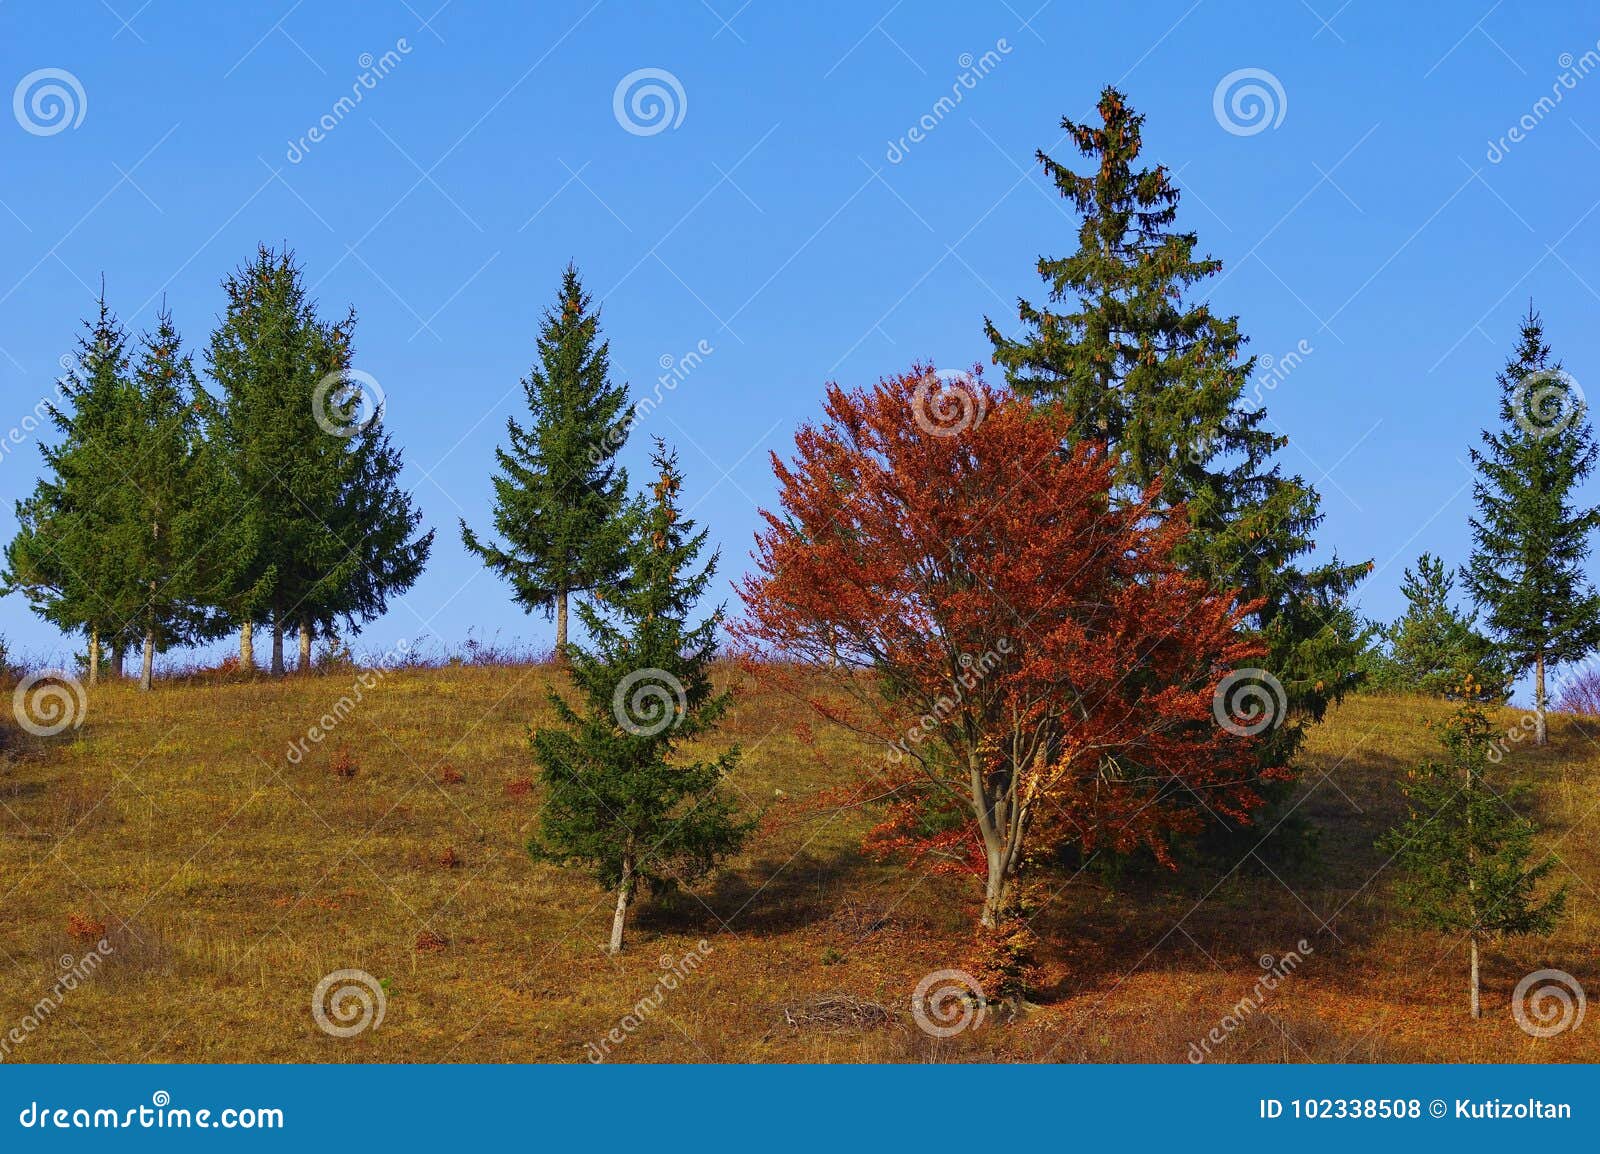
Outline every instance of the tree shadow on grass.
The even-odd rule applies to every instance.
[[[720,870],[709,888],[658,897],[640,906],[637,915],[639,927],[665,933],[731,929],[738,933],[766,934],[796,930],[824,919],[832,912],[839,888],[866,871],[869,864],[859,851],[847,847],[825,857],[805,851],[788,859],[768,855],[738,870]]]

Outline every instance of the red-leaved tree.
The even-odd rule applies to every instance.
[[[1178,571],[1171,559],[1184,518],[1151,518],[1147,506],[1112,509],[1110,461],[1090,443],[1065,451],[1066,419],[988,385],[977,372],[952,383],[916,367],[867,391],[828,386],[825,423],[800,429],[791,463],[772,455],[781,496],[757,541],[757,570],[742,584],[747,616],[733,628],[737,640],[767,674],[798,673],[790,681],[822,715],[880,742],[884,757],[863,767],[864,792],[890,796],[889,815],[869,841],[985,878],[982,924],[999,925],[1029,853],[1072,843],[1088,851],[1146,846],[1168,864],[1171,838],[1196,831],[1211,813],[1244,821],[1260,803],[1247,725],[1222,725],[1214,703],[1223,676],[1263,652],[1238,629],[1247,607]]]

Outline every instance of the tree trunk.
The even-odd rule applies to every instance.
[[[313,629],[309,620],[301,620],[299,627],[299,634],[298,639],[299,653],[298,670],[303,675],[311,673],[311,656]]]
[[[1536,677],[1535,696],[1535,745],[1545,745],[1548,741],[1546,712],[1547,706],[1544,653],[1540,652],[1536,657],[1535,668]]]
[[[92,687],[98,684],[98,678],[100,662],[100,642],[98,628],[91,628],[89,636],[88,666],[87,673],[88,684]]]
[[[124,642],[118,641],[112,647],[110,673],[114,680],[121,680],[125,674],[125,664],[126,646]]]
[[[632,898],[635,883],[633,875],[633,860],[631,855],[624,855],[622,877],[617,890],[617,898],[613,918],[609,950],[613,954],[621,952],[624,945],[624,933],[627,910]]]
[[[1001,850],[991,850],[986,853],[988,863],[985,894],[980,923],[987,928],[997,928],[1002,918],[1008,894],[1007,866]]]
[[[154,630],[147,629],[144,636],[141,665],[140,684],[140,689],[144,691],[151,691],[153,684],[153,661],[155,646]]]
[[[1470,941],[1470,996],[1471,1016],[1475,1021],[1481,1017],[1480,1000],[1480,981],[1478,944],[1476,935],[1472,935]]]
[[[568,624],[568,592],[563,589],[556,592],[556,631],[555,654],[558,663],[565,663],[567,656]]]
[[[270,673],[275,677],[282,677],[285,671],[283,650],[284,628],[280,613],[275,609],[272,616],[272,648]]]
[[[241,671],[247,675],[252,674],[255,670],[253,639],[253,622],[246,620],[241,626],[239,647]]]

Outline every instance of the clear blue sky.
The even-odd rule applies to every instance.
[[[1266,396],[1272,421],[1293,438],[1283,463],[1319,485],[1327,514],[1320,545],[1378,565],[1360,600],[1372,616],[1396,614],[1400,569],[1425,547],[1458,564],[1468,551],[1466,447],[1494,416],[1494,379],[1532,295],[1557,352],[1582,385],[1600,389],[1600,123],[1599,12],[1581,3],[1105,3],[776,3],[757,1],[473,3],[431,0],[241,5],[148,0],[71,3],[7,0],[0,7],[0,97],[40,68],[70,72],[81,121],[0,117],[0,436],[46,395],[104,273],[113,305],[133,328],[149,324],[163,294],[196,352],[222,304],[218,279],[263,241],[293,245],[326,309],[359,308],[356,366],[379,380],[425,521],[440,531],[426,576],[357,647],[432,634],[452,645],[477,630],[547,642],[551,627],[523,615],[460,546],[456,517],[487,525],[491,455],[533,354],[534,324],[571,258],[602,303],[616,371],[640,396],[653,388],[662,363],[706,343],[714,350],[643,425],[624,458],[640,474],[650,433],[679,445],[693,515],[711,528],[730,581],[746,566],[757,509],[773,492],[767,455],[816,412],[825,380],[864,384],[922,357],[944,367],[988,360],[983,315],[1013,325],[1018,294],[1039,295],[1035,258],[1071,248],[1076,225],[1032,162],[1039,146],[1065,157],[1058,120],[1088,114],[1102,84],[1119,83],[1147,118],[1147,152],[1174,170],[1185,193],[1181,219],[1227,267],[1213,300],[1240,317],[1253,351],[1278,357],[1305,342],[1312,352]],[[618,82],[645,68],[665,70],[681,85],[680,118],[652,135],[626,131],[613,110]],[[1226,130],[1213,110],[1218,82],[1239,69],[1266,70],[1282,88],[1272,123],[1254,133]],[[0,604],[0,632],[29,655],[60,654],[63,642],[14,596]],[[32,442],[0,457],[0,534],[39,470]],[[984,72],[952,110],[935,111],[964,73]],[[926,115],[934,126],[891,163],[890,148]],[[1525,116],[1531,129],[1488,154]],[[334,127],[301,143],[326,115]]]

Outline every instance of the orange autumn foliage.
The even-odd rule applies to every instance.
[[[983,921],[993,924],[1030,852],[1072,845],[1086,852],[1146,847],[1170,865],[1169,840],[1196,831],[1215,814],[1244,822],[1260,804],[1253,740],[1217,724],[1212,698],[1222,676],[1264,652],[1239,628],[1250,606],[1179,571],[1171,557],[1187,528],[1181,512],[1158,520],[1150,515],[1154,490],[1127,504],[1111,500],[1111,462],[1098,445],[1065,449],[1067,419],[971,376],[930,390],[934,372],[919,365],[870,389],[827,388],[826,422],[799,430],[792,462],[772,456],[781,496],[757,541],[756,570],[741,586],[748,614],[733,630],[757,675],[784,682],[826,718],[873,738],[885,752],[881,763],[863,766],[861,794],[888,797],[888,816],[868,840],[877,849],[907,851],[943,868],[967,869],[986,878]]]

